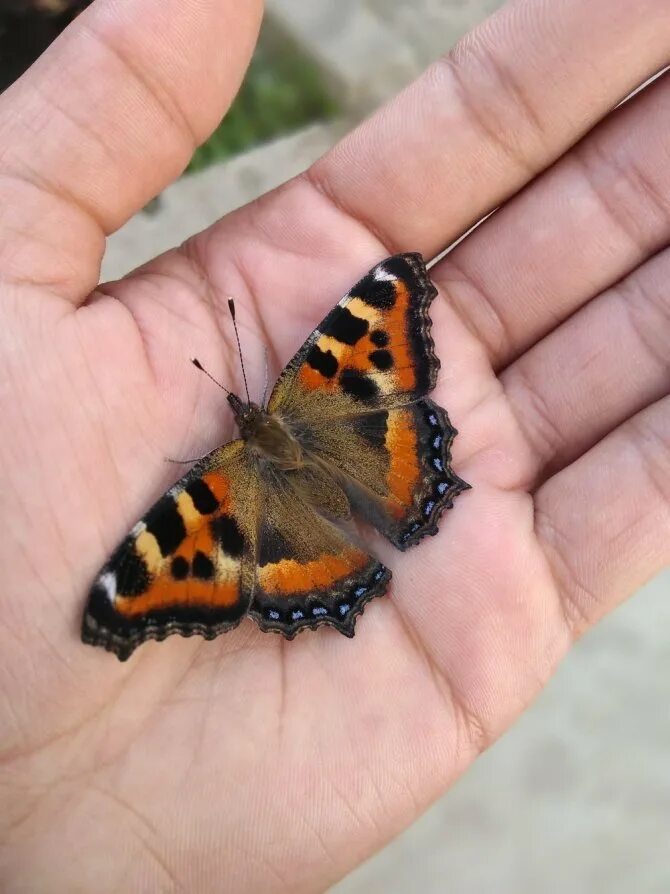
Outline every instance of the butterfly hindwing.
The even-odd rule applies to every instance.
[[[255,525],[248,523],[254,519],[258,488],[256,472],[245,443],[239,440],[228,444],[197,465],[159,500],[124,540],[100,572],[91,589],[83,622],[82,637],[85,642],[102,646],[124,660],[146,639],[162,639],[172,633],[187,635],[197,633],[209,639],[238,624],[248,611],[253,587],[255,563]],[[239,512],[242,505],[251,510],[247,515]]]
[[[414,545],[426,534],[435,534],[440,516],[445,509],[452,507],[454,498],[469,486],[456,475],[451,467],[451,445],[456,433],[445,410],[426,397],[413,403],[361,417],[358,431],[370,432],[375,441],[374,451],[383,477],[383,485],[379,493],[371,494],[366,471],[355,458],[349,465],[345,481],[345,489],[354,512],[372,524],[399,549],[404,550]]]
[[[335,627],[347,636],[353,636],[355,620],[369,600],[385,592],[391,575],[389,570],[352,541],[341,509],[348,511],[348,499],[331,478],[309,470],[273,474],[266,486],[259,539],[257,579],[250,613],[262,629],[281,632],[289,640],[304,628],[314,628],[323,624]],[[304,477],[309,477],[309,492],[305,487]]]

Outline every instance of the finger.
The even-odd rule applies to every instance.
[[[500,368],[590,299],[668,243],[670,232],[670,168],[667,163],[667,110],[670,99],[670,77],[663,78],[620,108],[523,193],[515,197],[437,265],[432,275],[443,287],[452,305],[485,345],[494,366]]]
[[[574,634],[580,633],[632,593],[670,562],[670,397],[665,397],[624,424],[578,460],[549,480],[537,493],[535,507],[536,532],[546,551],[553,574],[561,592],[564,613]]]
[[[431,257],[485,213],[514,192],[554,160],[635,87],[666,64],[670,47],[670,7],[665,0],[627,0],[614,4],[606,0],[554,0],[550,3],[520,1],[506,6],[461,42],[447,58],[435,64],[412,86],[344,140],[310,170],[310,180],[340,208],[374,231],[388,250],[416,249]]]
[[[99,261],[104,247],[104,235],[110,233],[180,173],[196,147],[216,125],[235,94],[254,45],[261,11],[260,0],[242,4],[227,0],[129,0],[123,3],[99,0],[78,17],[35,65],[0,98],[0,240],[4,278],[49,284],[73,297],[82,297],[97,281]]]
[[[547,475],[577,458],[618,425],[670,391],[670,298],[667,287],[670,276],[670,253],[669,249],[649,261],[620,283],[597,298],[526,353],[503,373],[501,380],[531,451],[532,459],[524,486],[532,488]]]

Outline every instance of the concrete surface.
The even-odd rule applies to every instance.
[[[395,36],[397,41],[408,45],[417,69],[422,68],[435,58],[446,52],[462,35],[501,6],[503,0],[427,0],[416,0],[410,3],[403,0],[367,0],[367,5]]]
[[[421,820],[378,855],[333,889],[331,894],[443,894],[535,894],[538,890],[550,894],[670,894],[670,574],[668,570],[580,642],[536,704]],[[498,0],[359,0],[269,0],[269,11],[298,42],[309,41],[309,50],[328,75],[339,81],[350,120],[407,81],[478,19],[499,5]],[[222,214],[300,171],[332,143],[342,124],[314,127],[176,184],[163,194],[161,211],[155,216],[138,215],[110,239],[102,278],[115,278],[209,224]]]
[[[409,44],[403,40],[398,40],[395,32],[360,0],[338,0],[334,2],[306,2],[302,0],[266,0],[269,20],[300,43],[301,49],[306,49],[319,65],[341,103],[355,113],[362,114],[376,106],[411,80],[416,72],[417,60]]]

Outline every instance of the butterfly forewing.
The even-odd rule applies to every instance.
[[[120,545],[98,575],[91,589],[83,621],[82,636],[85,642],[102,646],[125,660],[139,644],[147,639],[162,639],[173,632],[188,635],[196,633],[210,638],[238,624],[248,611],[252,594],[255,570],[255,539],[258,498],[258,481],[255,465],[244,441],[237,440],[216,451],[195,467],[160,499]]]
[[[406,254],[392,257],[379,264],[360,280],[319,325],[280,375],[268,405],[268,410],[289,414],[309,393],[316,392],[321,396],[329,395],[334,400],[321,402],[320,413],[329,417],[367,408],[405,403],[428,392],[434,387],[439,366],[430,332],[428,308],[436,292],[419,254]]]

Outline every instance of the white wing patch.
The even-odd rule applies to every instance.
[[[104,589],[107,597],[110,603],[113,604],[116,598],[117,590],[117,585],[116,574],[110,571],[107,571],[100,576],[98,582]]]

